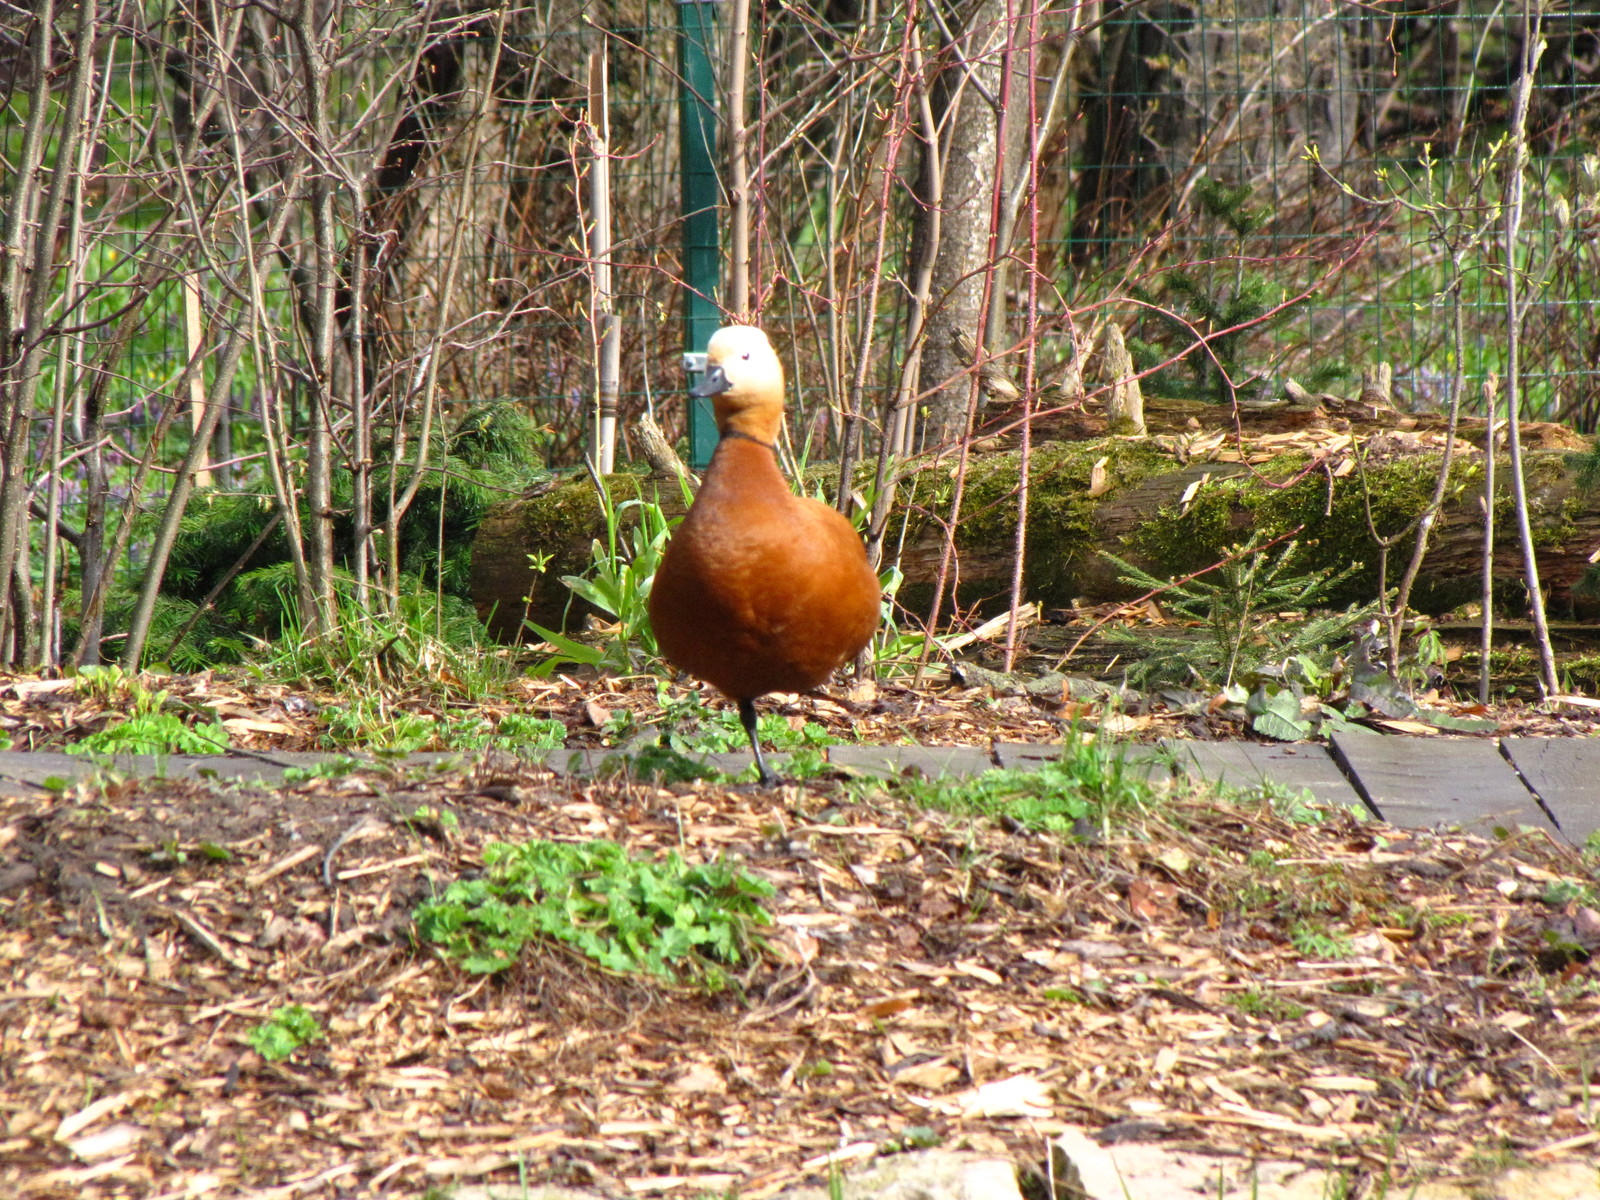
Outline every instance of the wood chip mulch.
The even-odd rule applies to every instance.
[[[23,1197],[414,1196],[431,1184],[545,1179],[614,1194],[768,1196],[824,1169],[829,1155],[859,1159],[912,1137],[1039,1158],[1046,1135],[1067,1125],[1220,1152],[1338,1163],[1374,1179],[1474,1175],[1515,1156],[1549,1160],[1596,1150],[1590,1082],[1600,1011],[1595,869],[1578,856],[1527,833],[1505,841],[1398,831],[1339,815],[1313,825],[1179,794],[1087,845],[927,812],[867,786],[823,782],[772,790],[565,780],[533,768],[485,764],[475,773],[412,779],[366,774],[253,791],[204,782],[120,782],[0,802],[0,1195]],[[620,840],[635,854],[732,855],[777,886],[768,949],[738,985],[717,995],[610,976],[555,947],[492,979],[468,976],[410,940],[412,908],[446,882],[479,869],[486,842],[531,837]],[[288,1002],[314,1011],[329,1035],[274,1065],[249,1048],[248,1030]]]
[[[493,701],[442,698],[438,689],[386,697],[386,711],[431,718],[438,737],[388,746],[384,725],[372,722],[335,737],[334,718],[352,703],[349,695],[260,681],[241,673],[207,672],[185,675],[150,675],[145,686],[165,692],[167,710],[186,711],[195,722],[219,721],[235,749],[258,753],[279,751],[468,750],[476,748],[509,712],[548,718],[563,724],[567,746],[598,748],[631,744],[649,729],[670,729],[662,699],[682,700],[692,692],[685,683],[663,683],[657,676],[561,675],[548,680],[513,676]],[[835,695],[779,696],[763,699],[760,711],[781,715],[797,728],[811,721],[842,742],[939,746],[1058,741],[1069,726],[1098,727],[1118,740],[1147,742],[1182,737],[1235,738],[1249,735],[1242,710],[1200,704],[1179,707],[1158,696],[1137,699],[1108,713],[1099,702],[1074,700],[1062,689],[1014,695],[985,686],[950,687],[947,670],[935,667],[934,677],[920,687],[904,679],[835,689]],[[127,715],[129,702],[104,696],[72,679],[0,678],[0,733],[17,751],[60,751]],[[1600,702],[1570,696],[1550,705],[1510,702],[1484,706],[1434,695],[1427,702],[1447,713],[1494,719],[1494,736],[1600,736]],[[731,704],[707,687],[698,692],[707,710],[732,712]],[[450,737],[452,723],[477,722],[479,743]],[[626,727],[612,728],[617,715],[632,715]],[[1029,666],[1044,669],[1052,664],[1043,658]],[[743,749],[739,737],[728,748]]]

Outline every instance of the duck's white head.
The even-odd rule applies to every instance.
[[[782,418],[784,390],[784,376],[781,362],[764,332],[752,326],[730,325],[718,329],[708,343],[707,370],[701,382],[692,389],[693,395],[714,398],[718,428],[725,433],[731,428],[768,443],[773,441]]]

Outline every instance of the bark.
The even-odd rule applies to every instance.
[[[996,103],[1001,88],[1000,46],[1005,34],[1005,6],[1001,0],[978,0],[967,9],[945,12],[945,26],[956,34],[944,45],[933,96],[943,134],[942,143],[924,144],[924,152],[941,156],[942,214],[932,271],[930,304],[921,363],[922,391],[944,383],[928,400],[927,446],[947,443],[963,435],[970,394],[967,373],[955,348],[957,334],[962,332],[977,342],[984,338],[983,277],[988,261],[997,143],[1000,119]],[[924,168],[924,180],[935,174]]]

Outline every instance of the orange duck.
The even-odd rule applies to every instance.
[[[846,517],[817,500],[794,496],[778,467],[774,445],[783,420],[784,378],[781,363],[762,330],[735,324],[719,329],[709,342],[707,373],[691,394],[713,398],[721,438],[691,508],[669,542],[652,585],[650,612],[660,651],[675,666],[710,683],[737,702],[741,722],[749,737],[762,784],[775,783],[758,743],[755,699],[770,692],[810,692],[865,648],[879,623],[880,587],[858,535]]]

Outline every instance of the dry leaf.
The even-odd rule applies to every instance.
[[[83,1162],[94,1162],[128,1153],[134,1150],[145,1137],[146,1131],[141,1127],[125,1122],[112,1125],[103,1130],[71,1140],[68,1144],[70,1151]]]
[[[1313,1076],[1303,1081],[1306,1087],[1327,1092],[1376,1093],[1379,1089],[1376,1081],[1360,1077],[1344,1075]]]
[[[1106,712],[1095,724],[1102,733],[1112,736],[1125,736],[1139,732],[1149,727],[1152,721],[1149,715],[1138,715],[1119,712]]]
[[[1179,505],[1180,511],[1185,511],[1200,489],[1208,483],[1211,476],[1209,472],[1189,484],[1179,498]]]
[[[1498,1089],[1492,1078],[1487,1073],[1477,1073],[1455,1091],[1456,1097],[1466,1100],[1473,1100],[1487,1103],[1493,1101],[1498,1093]]]
[[[143,1094],[138,1091],[128,1091],[105,1097],[62,1119],[54,1134],[55,1139],[59,1142],[67,1142],[80,1132],[105,1117],[121,1111]]]
[[[1129,884],[1128,893],[1129,906],[1137,916],[1146,921],[1154,921],[1171,915],[1172,905],[1177,889],[1171,884],[1160,883],[1137,877]]]
[[[76,689],[77,678],[63,678],[50,680],[16,680],[7,685],[12,694],[20,700],[29,700],[37,697]]]
[[[693,1094],[700,1093],[720,1093],[726,1090],[726,1082],[722,1075],[712,1065],[705,1063],[695,1063],[669,1085],[676,1091]]]
[[[1183,874],[1189,871],[1193,863],[1192,858],[1182,849],[1178,847],[1171,847],[1159,853],[1157,861],[1175,874]]]
[[[960,1068],[950,1064],[944,1057],[929,1061],[898,1065],[890,1069],[890,1076],[898,1084],[933,1091],[941,1090],[958,1080],[961,1074]]]
[[[280,722],[265,721],[248,718],[229,718],[222,721],[222,725],[231,733],[255,733],[285,735],[292,735],[297,732],[294,727]]]
[[[1399,733],[1418,735],[1436,735],[1441,732],[1438,727],[1423,722],[1400,718],[1398,719],[1379,719],[1373,723]]]
[[[946,1099],[923,1102],[938,1111],[969,1118],[988,1117],[1023,1117],[1046,1118],[1052,1114],[1049,1089],[1037,1075],[1023,1074],[988,1083]]]
[[[862,1011],[865,1016],[874,1019],[880,1019],[899,1014],[910,1008],[916,993],[912,992],[908,994],[889,998],[867,1005]]]
[[[871,679],[863,679],[853,684],[846,693],[846,698],[855,704],[869,704],[877,700],[878,688],[876,681]]]
[[[957,962],[954,967],[958,972],[993,986],[1001,986],[1004,982],[1003,977],[991,970],[976,963],[970,962]]]

